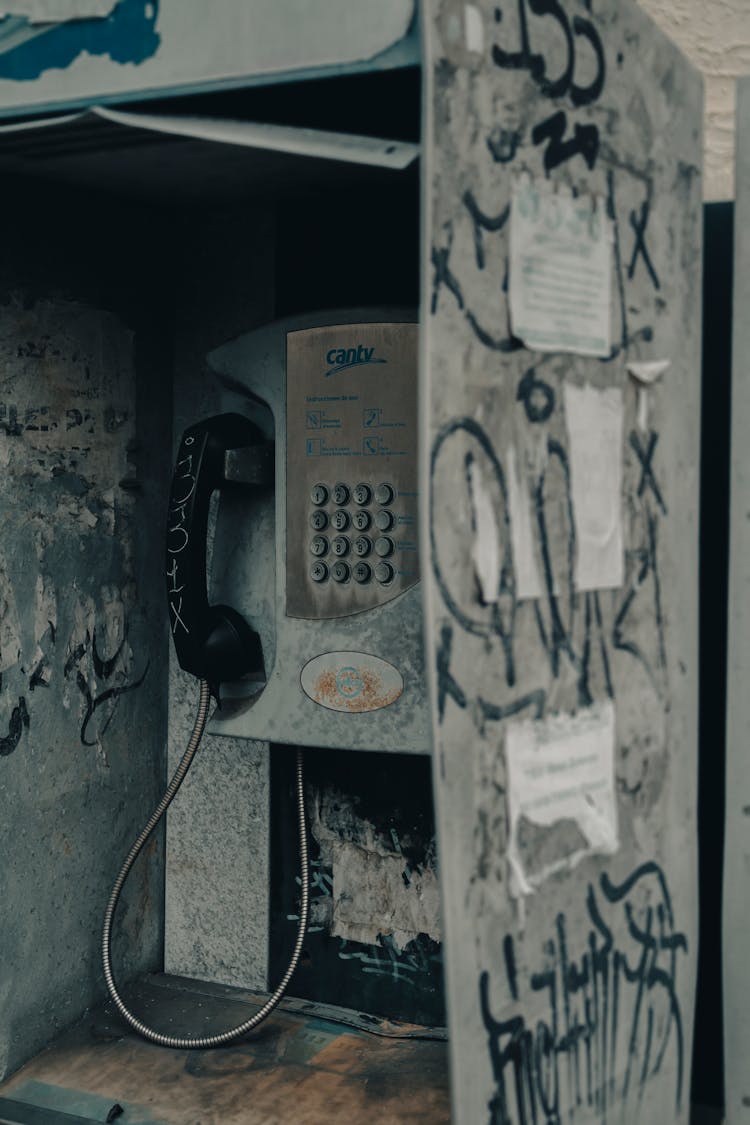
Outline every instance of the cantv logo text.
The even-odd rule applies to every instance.
[[[327,377],[355,366],[378,363],[387,363],[387,359],[374,357],[374,347],[368,347],[360,344],[355,347],[347,348],[331,348],[326,354],[325,359],[330,368],[326,373]]]

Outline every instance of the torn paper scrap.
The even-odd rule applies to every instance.
[[[520,474],[514,447],[509,446],[506,453],[508,499],[510,512],[511,538],[514,566],[516,598],[520,600],[542,597],[545,592],[535,552],[535,541],[531,516],[531,496],[527,477]]]
[[[596,389],[590,386],[578,387],[567,383],[564,387],[564,404],[569,443],[569,456],[576,543],[574,582],[577,591],[620,587],[624,580],[624,552],[621,489],[622,485],[623,395],[619,388]]]
[[[627,370],[635,379],[644,384],[653,384],[669,367],[672,361],[668,359],[663,360],[641,361],[629,361],[627,364]]]
[[[464,11],[465,35],[466,46],[469,51],[473,51],[481,54],[484,48],[484,32],[482,18],[482,14],[479,8],[473,4],[467,4]]]
[[[597,853],[611,854],[618,848],[617,811],[614,769],[615,747],[615,717],[613,704],[608,701],[582,710],[574,715],[558,715],[542,720],[526,720],[508,724],[505,737],[508,812],[510,832],[508,855],[515,891],[528,895],[542,880],[555,871],[573,866],[586,855]]]
[[[472,548],[472,559],[482,604],[486,605],[495,603],[499,600],[501,576],[500,547],[499,534],[496,514],[489,491],[478,462],[472,457],[467,466],[472,504],[472,515],[474,531],[474,542]]]
[[[637,424],[642,433],[646,433],[648,429],[648,387],[657,381],[668,368],[672,362],[668,359],[663,360],[641,361],[629,361],[626,368],[630,374],[638,383],[637,400]]]
[[[0,9],[0,17],[23,17],[34,23],[60,23],[78,19],[97,18],[107,17],[113,10],[118,0],[12,0]]]
[[[511,197],[509,295],[512,333],[523,341],[527,348],[542,351],[562,351],[591,356],[603,357],[610,355],[610,302],[612,242],[612,225],[606,214],[604,201],[589,197],[574,197],[567,191],[553,191],[524,176],[515,182]]]

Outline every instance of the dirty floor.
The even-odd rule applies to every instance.
[[[291,999],[273,1013],[261,1027],[237,1044],[214,1050],[175,1051],[158,1047],[130,1032],[110,1004],[91,1013],[0,1086],[0,1125],[77,1125],[113,1121],[120,1125],[278,1125],[446,1125],[450,1122],[447,1044],[444,1033],[375,1019],[368,1016]],[[259,1007],[259,999],[250,993],[157,974],[139,981],[125,999],[147,1023],[170,1034],[209,1034],[240,1023]]]

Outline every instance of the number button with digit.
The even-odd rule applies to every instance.
[[[343,557],[348,554],[350,546],[349,539],[344,536],[336,536],[332,542],[332,552],[338,557]]]
[[[347,504],[349,500],[349,489],[344,483],[337,483],[334,487],[332,491],[333,502],[340,507]]]
[[[325,536],[317,535],[311,541],[310,546],[310,550],[313,555],[317,557],[321,557],[327,554],[329,546],[327,538]]]
[[[328,576],[328,569],[325,563],[319,561],[313,564],[310,570],[310,575],[313,581],[317,583],[324,582]]]
[[[361,558],[367,557],[370,553],[372,549],[372,542],[370,538],[366,536],[359,536],[354,540],[353,547],[354,553]]]
[[[347,512],[343,510],[336,510],[331,518],[331,523],[334,529],[339,532],[344,531],[349,527],[349,516]]]
[[[353,524],[356,530],[361,531],[365,531],[370,527],[371,521],[371,515],[366,511],[356,511],[352,519]]]
[[[358,483],[354,488],[352,493],[355,503],[361,507],[367,506],[370,502],[372,494],[371,488],[366,483]]]
[[[370,581],[372,574],[371,568],[367,563],[359,562],[353,567],[353,577],[358,584],[364,584]]]
[[[310,516],[310,524],[314,531],[321,531],[325,530],[328,524],[328,516],[323,510],[317,509],[312,512]]]
[[[319,506],[326,504],[328,497],[328,490],[325,485],[318,483],[311,488],[311,500],[314,505]]]
[[[341,561],[337,561],[332,568],[331,573],[334,580],[339,583],[347,582],[350,572],[349,566],[345,563]]]

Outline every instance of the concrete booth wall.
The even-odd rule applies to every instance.
[[[407,173],[366,169],[360,177],[334,160],[318,162],[308,183],[306,162],[269,168],[267,156],[179,141],[157,159],[151,133],[114,131],[89,120],[30,141],[28,150],[58,161],[49,180],[10,181],[8,196],[18,217],[0,262],[0,343],[3,353],[0,411],[0,507],[5,535],[0,543],[0,794],[3,861],[0,872],[0,1080],[11,1073],[105,995],[100,953],[102,916],[117,870],[156,802],[190,732],[197,700],[196,684],[172,658],[162,559],[173,450],[183,427],[221,409],[219,386],[205,364],[208,351],[278,316],[315,308],[395,301],[416,304],[418,273],[415,146],[406,146]],[[269,745],[209,735],[170,816],[168,863],[160,827],[129,877],[115,923],[114,962],[118,984],[166,965],[168,971],[252,987],[266,986],[271,884]],[[359,271],[356,287],[330,252],[331,241],[353,245],[361,229],[361,211],[379,213],[370,226],[381,231],[379,267]],[[404,242],[391,208],[411,231],[407,257],[394,282],[391,263]],[[76,158],[88,142],[106,152],[99,163]],[[342,980],[337,942],[327,980]],[[357,825],[354,797],[344,795],[349,825]],[[296,855],[284,877],[295,897]],[[374,914],[365,921],[372,936],[385,926]],[[429,988],[434,994],[440,959],[430,967]],[[289,908],[285,903],[277,923],[287,933]],[[418,107],[418,76],[406,80]],[[138,160],[164,179],[148,178]],[[430,887],[435,887],[434,838]]]
[[[100,939],[102,913],[115,875],[142,819],[154,804],[163,780],[166,707],[166,627],[161,605],[161,530],[171,421],[169,359],[163,340],[158,217],[115,199],[95,200],[83,192],[4,180],[6,223],[0,271],[0,810],[0,1078],[10,1073],[103,994]],[[124,977],[160,964],[163,936],[163,858],[157,837],[126,888],[116,951]],[[147,247],[157,250],[144,270]]]

